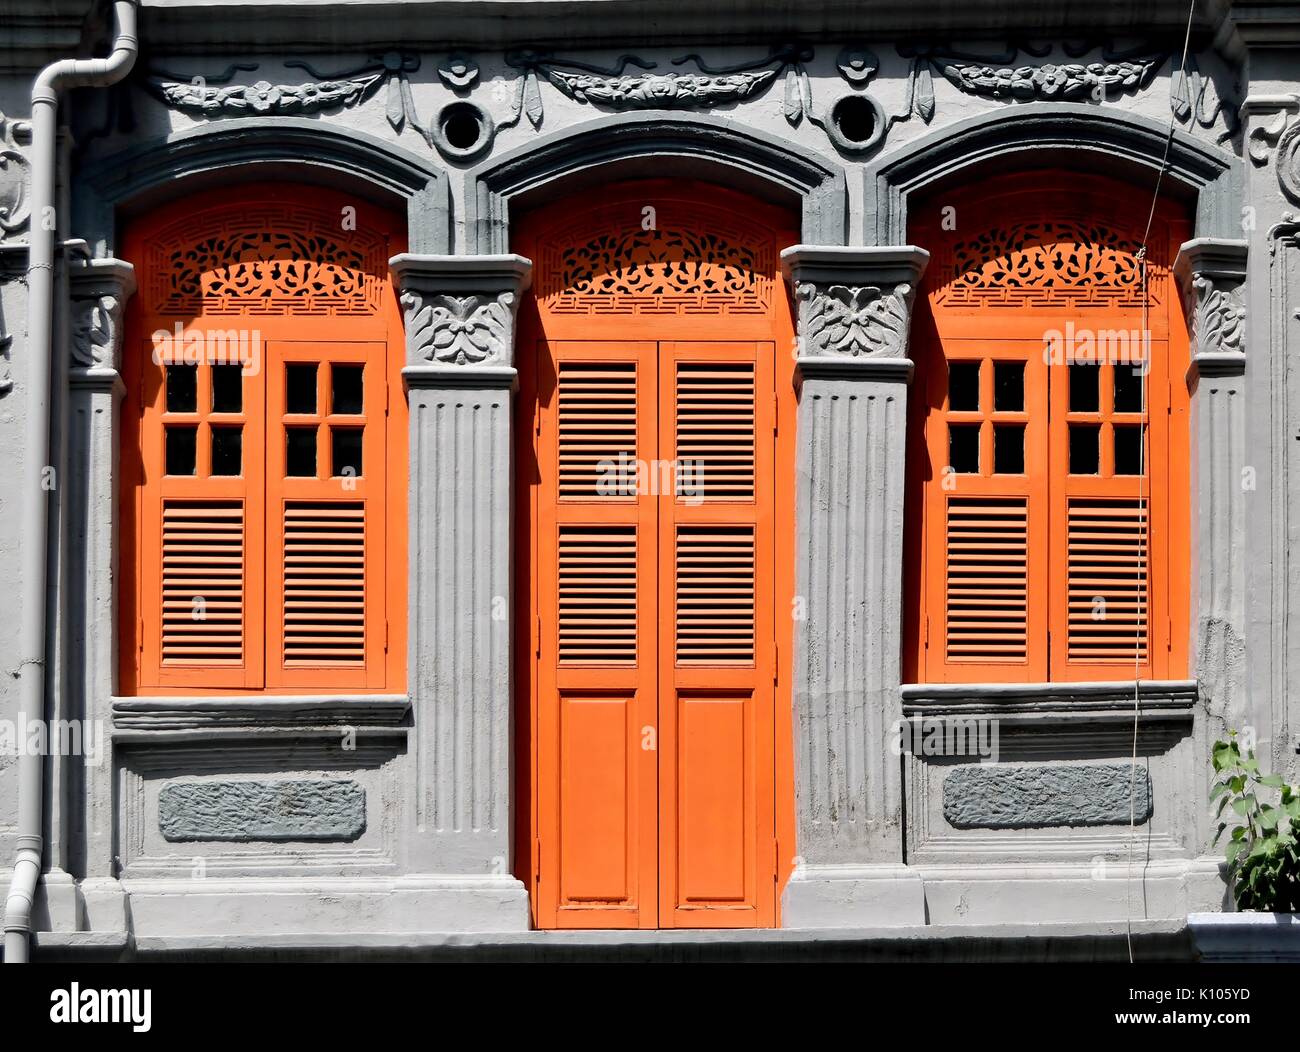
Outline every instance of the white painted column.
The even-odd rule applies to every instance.
[[[796,590],[805,604],[806,620],[797,621],[793,670],[798,864],[782,899],[784,924],[790,927],[861,927],[926,923],[921,880],[903,864],[901,760],[890,748],[890,731],[900,715],[902,548],[907,393],[913,365],[907,354],[911,306],[929,254],[912,246],[864,248],[794,246],[781,255],[799,307]]]

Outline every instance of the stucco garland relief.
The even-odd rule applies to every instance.
[[[883,357],[905,357],[910,310],[915,288],[907,282],[891,286],[834,284],[822,288],[812,282],[798,282],[794,289],[799,308],[800,355],[805,356]]]
[[[509,364],[512,357],[513,327],[517,298],[513,292],[506,291],[490,294],[455,295],[428,293],[413,289],[403,289],[399,297],[403,308],[409,360],[459,365]]]
[[[1277,165],[1277,174],[1280,186],[1287,198],[1293,203],[1300,204],[1300,122],[1291,125],[1282,136],[1278,144]]]
[[[1300,110],[1300,93],[1280,96],[1254,96],[1246,98],[1241,108],[1243,114],[1258,115],[1272,114],[1271,119],[1254,122],[1247,137],[1246,151],[1255,167],[1266,166],[1287,129],[1292,114]]]
[[[420,57],[391,51],[351,68],[331,73],[322,73],[304,60],[285,60],[284,67],[303,69],[316,80],[295,84],[260,80],[252,84],[231,84],[237,72],[254,72],[261,67],[255,63],[235,63],[216,76],[194,75],[190,77],[155,70],[144,80],[148,90],[167,105],[180,111],[210,117],[281,114],[294,115],[354,106],[386,87],[386,117],[391,127],[400,134],[408,124],[432,147],[432,132],[420,121],[407,75],[420,69]],[[443,79],[465,75],[450,65]]]

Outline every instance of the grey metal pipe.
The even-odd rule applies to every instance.
[[[114,0],[114,36],[111,54],[104,59],[61,60],[48,65],[35,79],[31,95],[31,179],[28,279],[28,408],[24,437],[21,535],[25,542],[21,577],[19,653],[19,712],[29,725],[45,718],[48,558],[45,547],[48,525],[51,381],[53,357],[54,260],[60,219],[55,212],[58,106],[61,92],[74,87],[109,86],[129,74],[139,49],[136,34],[137,0]],[[17,853],[4,914],[4,962],[25,963],[29,958],[32,907],[42,865],[44,756],[23,750],[18,761],[19,800]]]

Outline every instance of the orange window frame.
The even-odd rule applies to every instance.
[[[1167,202],[1156,211],[1149,243],[1149,307],[1144,316],[1136,295],[1070,297],[1053,289],[1018,290],[1022,270],[1009,262],[996,269],[1003,287],[982,289],[985,299],[944,295],[948,283],[970,279],[960,244],[995,240],[1019,219],[1047,230],[1057,213],[1089,219],[1130,245],[1141,238],[1150,202],[1146,192],[1106,177],[1041,171],[968,187],[914,207],[911,240],[931,248],[934,257],[917,304],[912,334],[918,374],[911,399],[905,573],[904,681],[912,682],[1017,682],[1157,679],[1183,676],[1187,667],[1190,545],[1189,445],[1186,324],[1169,266],[1191,228],[1181,207]],[[1146,357],[1146,426],[1141,441],[1142,475],[1116,473],[1116,433],[1141,423],[1142,415],[1115,407],[1116,369],[1132,369],[1133,357]],[[1145,320],[1148,342],[1135,341],[1126,362],[1072,366],[1048,353],[1044,335],[1140,331]],[[995,406],[993,364],[1024,363],[1024,403],[1020,413]],[[999,425],[1024,426],[1024,467],[1020,472],[995,470],[995,431]],[[950,427],[978,427],[977,470],[951,471]],[[1096,427],[1097,472],[1071,470],[1071,427]],[[977,404],[951,404],[950,366],[980,362]],[[1104,281],[1122,262],[1082,244],[1056,254],[1093,270]],[[1145,646],[1134,661],[1133,618],[1144,612],[1130,594],[1145,542]],[[1090,369],[1096,380],[1096,406],[1080,411],[1070,401],[1070,369]],[[1024,524],[1015,516],[1023,500]]]
[[[122,252],[137,264],[141,290],[128,307],[123,375],[118,690],[125,695],[361,693],[401,692],[406,688],[407,416],[400,376],[405,357],[403,327],[385,261],[405,248],[403,218],[363,199],[323,188],[258,183],[172,202],[128,224]],[[164,618],[172,640],[176,637],[177,590],[164,594],[164,510],[177,502],[205,508],[215,502],[242,502],[242,643],[237,660],[179,660],[163,651]],[[165,368],[156,360],[154,333],[174,333],[178,325],[186,332],[247,330],[257,358],[241,375],[239,413],[217,413],[213,407],[213,356],[206,353],[196,367],[194,411],[168,412]],[[230,283],[219,268],[201,271],[207,286],[221,285],[226,299],[205,293],[201,306],[182,312],[166,300],[179,286],[166,267],[178,229],[186,235],[176,251],[204,261],[211,244],[245,220],[278,245],[268,264],[243,271],[242,281],[270,281],[263,300],[242,308],[230,306]],[[325,261],[363,269],[369,299],[364,309],[325,310],[303,290],[276,284],[307,239],[294,236],[313,222],[312,232],[337,239]],[[287,414],[284,369],[292,362],[317,362],[316,412],[300,417]],[[295,478],[286,472],[286,426],[317,427],[315,476]],[[334,364],[361,367],[361,410],[336,415],[329,404]],[[165,429],[170,425],[196,428],[193,474],[167,474]],[[212,428],[242,428],[240,474],[212,475]],[[360,472],[333,473],[331,436],[333,429],[361,430]],[[312,625],[335,637],[339,620],[356,626],[355,609],[364,610],[364,627],[326,658],[312,657]],[[335,576],[324,585],[293,570],[302,555],[284,553],[288,527],[297,553],[309,545],[314,567]],[[169,541],[206,544],[210,533],[172,534]],[[293,610],[306,607],[306,626],[297,623]],[[211,602],[202,612],[205,620],[224,604]],[[326,511],[343,525],[318,519]],[[219,552],[229,564],[232,545]]]

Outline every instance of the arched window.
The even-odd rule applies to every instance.
[[[1163,203],[1152,219],[1144,267],[1140,254],[1153,188],[1057,170],[1006,177],[932,197],[913,209],[912,241],[932,249],[932,260],[917,304],[913,344],[917,365],[910,424],[905,679],[926,682],[1070,681],[1168,678],[1185,672],[1189,561],[1187,340],[1171,267],[1178,246],[1190,233],[1179,209]]]
[[[399,691],[405,689],[406,440],[401,382],[402,330],[386,261],[401,248],[399,220],[363,201],[317,188],[262,185],[178,201],[130,227],[126,251],[137,267],[139,292],[131,307],[124,358],[121,688],[125,693],[224,692]]]

